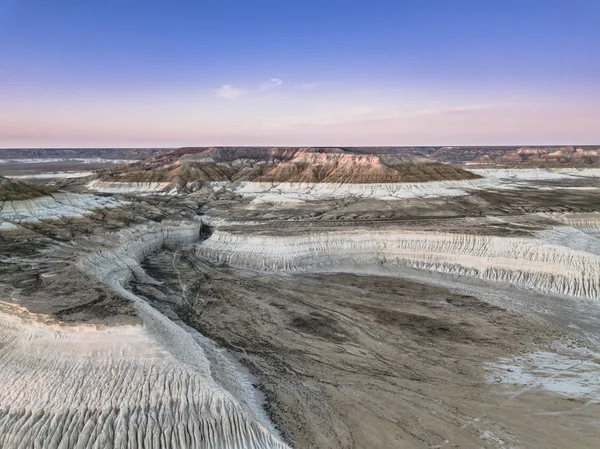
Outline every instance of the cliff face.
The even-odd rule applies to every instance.
[[[301,236],[237,235],[217,231],[206,241],[197,247],[197,254],[213,262],[262,270],[305,271],[365,267],[391,269],[395,266],[405,266],[456,274],[473,276],[488,280],[505,282],[542,291],[588,298],[600,299],[600,255],[557,245],[558,239],[548,243],[539,239],[435,233],[393,232],[364,231],[358,232],[310,233]]]
[[[596,178],[600,177],[600,169],[591,168],[583,169],[568,168],[546,169],[484,169],[478,168],[471,171],[480,178],[476,179],[467,179],[420,182],[304,182],[257,181],[240,182],[233,189],[242,196],[254,198],[253,202],[277,203],[311,201],[336,198],[374,198],[386,200],[417,198],[456,197],[465,196],[488,190],[518,190],[523,188],[541,190],[556,188],[561,184],[550,185],[546,183],[564,183],[586,181],[592,186]],[[438,170],[434,164],[424,164],[414,170],[410,176],[432,170]],[[339,173],[343,178],[345,171],[340,169]],[[453,168],[444,165],[444,170]],[[449,172],[445,170],[445,176],[449,176]]]
[[[424,157],[444,163],[462,165],[483,165],[501,167],[555,167],[598,167],[600,163],[600,146],[596,145],[580,146],[567,145],[563,146],[477,146],[411,147],[357,147],[345,148],[346,151],[361,154],[379,154],[386,153],[398,155],[412,155]]]
[[[399,156],[390,154],[374,155],[364,155],[347,152],[338,148],[319,149],[311,148],[209,148],[205,149],[181,149],[153,159],[123,167],[103,171],[99,177],[99,182],[171,183],[173,188],[195,182],[218,181],[234,182],[241,181],[276,182],[358,183],[387,183],[474,179],[478,176],[464,170],[414,156]]]
[[[312,183],[388,183],[475,179],[478,176],[464,170],[448,166],[421,158],[409,156],[340,154],[304,152],[299,154],[291,160],[278,164],[263,175],[255,179],[259,182],[289,182]]]

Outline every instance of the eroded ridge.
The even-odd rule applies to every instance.
[[[23,448],[37,447],[60,448],[121,448],[144,447],[161,448],[184,447],[207,448],[286,448],[263,411],[248,377],[225,353],[196,331],[172,321],[124,287],[131,276],[150,282],[157,282],[146,276],[139,265],[140,260],[165,244],[191,243],[199,239],[201,222],[180,225],[165,223],[162,227],[142,226],[123,231],[113,236],[107,234],[103,249],[80,258],[76,265],[83,271],[96,277],[136,305],[142,325],[98,326],[87,324],[67,326],[49,317],[30,314],[22,308],[6,304],[0,312],[0,377],[3,387],[0,391],[0,447]]]
[[[405,266],[456,274],[473,276],[488,280],[505,282],[542,291],[595,299],[600,298],[600,256],[594,254],[549,243],[535,238],[505,237],[459,234],[364,230],[353,232],[314,233],[292,236],[258,235],[243,235],[217,231],[206,241],[197,247],[197,254],[213,262],[264,270],[305,271],[331,269],[342,266],[351,267],[369,266],[389,269],[395,266]]]
[[[95,210],[105,208],[110,208],[123,206],[124,202],[115,199],[88,194],[54,193],[53,194],[25,200],[5,201],[0,207],[0,221],[23,223],[39,222],[45,220],[55,220],[69,218],[79,218],[92,215]]]
[[[248,415],[225,390],[214,381],[208,365],[202,370],[177,360],[142,327],[125,327],[101,329],[86,325],[65,327],[21,319],[10,314],[0,313],[0,377],[2,384],[0,392],[0,447],[20,449],[35,447],[56,448],[123,448],[142,447],[165,448],[174,447],[223,448],[285,448],[260,421],[248,419]]]

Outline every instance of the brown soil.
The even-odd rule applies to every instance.
[[[482,362],[519,353],[558,338],[559,334],[548,327],[467,296],[395,278],[341,274],[270,275],[212,266],[198,260],[190,253],[174,253],[166,251],[148,260],[145,266],[148,273],[167,284],[159,287],[138,283],[133,285],[134,290],[164,308],[168,301],[184,320],[235,354],[260,381],[258,385],[265,395],[270,416],[290,443],[297,448],[334,448],[499,447],[497,441],[486,441],[491,435],[510,447],[568,447],[568,442],[577,440],[580,447],[594,447],[596,429],[584,418],[577,420],[578,430],[568,428],[570,418],[560,414],[549,416],[532,414],[531,410],[546,410],[549,406],[567,411],[584,403],[536,392],[530,392],[510,400],[485,383]]]

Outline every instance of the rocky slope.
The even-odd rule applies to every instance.
[[[430,181],[476,179],[477,176],[463,170],[413,156],[400,156],[387,154],[375,155],[360,155],[344,153],[319,153],[306,151],[300,153],[290,160],[278,164],[272,169],[254,180],[258,182],[322,183],[335,183],[340,184],[353,183],[357,184],[374,183],[381,183],[421,182]]]
[[[48,220],[58,220],[76,218],[92,215],[97,210],[123,206],[125,202],[109,197],[104,197],[88,194],[79,194],[63,192],[54,192],[50,189],[38,186],[34,186],[0,177],[0,233],[11,233],[23,231],[22,224],[37,223]]]
[[[600,256],[583,251],[546,243],[538,239],[473,235],[407,232],[389,230],[380,232],[364,230],[354,232],[310,233],[292,236],[256,235],[239,235],[218,231],[196,249],[199,255],[214,263],[264,270],[305,271],[332,271],[364,267],[388,270],[396,266],[404,266],[455,274],[473,276],[488,280],[511,283],[520,286],[548,292],[596,299],[600,299]]]
[[[311,148],[191,148],[181,149],[153,159],[117,169],[106,170],[101,173],[98,180],[87,186],[92,189],[116,189],[115,182],[128,183],[126,189],[140,190],[144,185],[155,187],[165,185],[164,190],[198,189],[204,182],[236,182],[241,181],[274,182],[360,183],[392,183],[474,179],[478,176],[467,171],[414,156],[402,156],[386,154],[372,155],[361,155],[348,152],[338,148],[317,149]]]
[[[174,447],[221,448],[286,448],[273,435],[270,429],[239,404],[234,397],[215,382],[208,358],[190,334],[187,361],[182,361],[171,354],[169,348],[157,342],[152,330],[145,327],[124,326],[103,329],[92,326],[63,326],[48,320],[41,321],[24,313],[17,317],[14,310],[3,310],[0,314],[0,385],[0,447],[22,449],[34,447],[53,448],[124,448],[139,447],[168,448]]]
[[[288,446],[281,442],[266,416],[245,372],[210,341],[194,330],[173,321],[124,288],[131,277],[153,283],[138,264],[141,259],[166,244],[178,245],[197,241],[201,234],[201,223],[165,223],[160,226],[141,226],[113,234],[106,234],[94,243],[98,251],[82,255],[76,263],[80,270],[98,279],[118,295],[134,304],[140,325],[122,323],[118,326],[100,327],[92,324],[66,325],[51,317],[32,313],[21,307],[0,303],[0,397],[0,446],[13,448],[45,447],[92,448],[169,447],[282,449]]]
[[[42,187],[35,187],[0,176],[0,202],[20,200],[27,200],[43,196],[48,194],[49,190]]]
[[[60,193],[53,193],[53,194],[25,200],[6,201],[0,205],[0,222],[4,221],[16,223],[24,223],[37,222],[45,220],[56,220],[68,218],[77,218],[93,214],[95,210],[123,206],[123,202],[113,198],[86,194]]]
[[[458,197],[494,190],[520,190],[525,188],[529,190],[581,189],[592,191],[600,189],[600,169],[596,168],[579,169],[575,168],[535,169],[524,168],[516,169],[477,168],[471,171],[480,178],[473,179],[420,182],[361,183],[357,182],[315,182],[243,181],[232,187],[224,186],[245,197],[253,198],[253,203],[269,203],[273,204],[298,203],[327,199],[344,199],[369,198],[383,200],[392,200],[396,199]],[[222,186],[212,183],[215,188]],[[579,181],[585,184],[579,185]]]

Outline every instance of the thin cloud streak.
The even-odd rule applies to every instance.
[[[412,112],[402,112],[397,110],[381,108],[376,108],[368,105],[327,112],[317,112],[303,116],[289,117],[285,117],[267,121],[262,124],[268,128],[290,128],[312,126],[325,126],[351,124],[357,124],[376,121],[407,119],[417,117],[444,115],[469,114],[502,106],[502,104],[475,104],[443,108],[423,109]]]
[[[270,78],[267,82],[263,82],[256,89],[245,89],[234,86],[230,84],[224,85],[213,90],[217,97],[232,101],[238,100],[243,97],[247,97],[269,92],[283,85],[283,80],[279,78]]]
[[[224,85],[220,87],[213,90],[217,96],[217,97],[222,98],[233,101],[235,101],[247,93],[243,89],[237,88],[231,85]]]
[[[495,145],[548,143],[559,144],[597,143],[600,139],[597,122],[600,111],[600,104],[586,104],[569,94],[548,99],[528,96],[527,100],[514,98],[514,90],[494,96],[465,93],[393,91],[382,91],[382,95],[361,94],[357,89],[348,90],[331,100],[323,91],[313,94],[298,90],[297,83],[272,78],[249,89],[229,84],[220,97],[208,89],[193,95],[188,90],[171,92],[151,98],[133,93],[117,96],[98,95],[75,99],[58,98],[53,94],[25,102],[19,99],[9,99],[0,112],[0,147],[93,146],[161,146],[172,147],[190,145],[439,145],[484,144]]]

